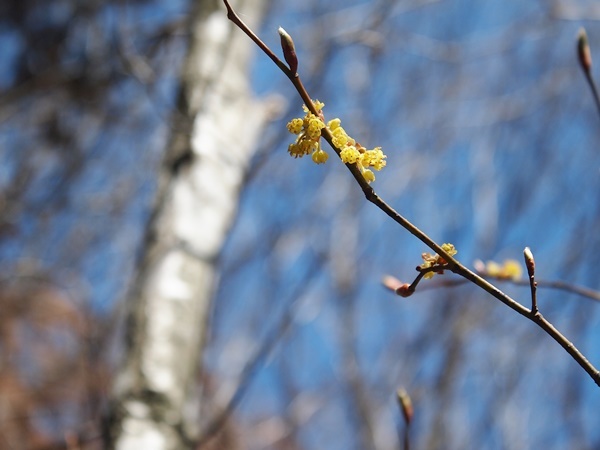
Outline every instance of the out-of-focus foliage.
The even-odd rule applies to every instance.
[[[55,448],[84,442],[87,448],[101,448],[101,415],[108,395],[117,312],[130,278],[150,208],[157,164],[167,137],[178,65],[184,48],[185,28],[184,3],[147,1],[121,2],[82,2],[62,0],[58,1],[5,1],[0,6],[0,319],[1,340],[0,397],[0,447],[14,449]]]
[[[107,337],[114,328],[109,321],[91,316],[86,305],[69,296],[69,292],[58,289],[50,280],[37,272],[31,276],[22,275],[17,279],[2,283],[0,299],[2,306],[2,320],[0,324],[0,337],[2,344],[2,369],[0,377],[0,392],[2,396],[2,445],[7,448],[54,448],[57,435],[72,443],[83,441],[91,448],[99,442],[100,411],[108,394],[109,369],[102,351],[110,341]]]
[[[266,132],[243,196],[238,221],[222,257],[222,273],[202,379],[212,406],[206,417],[218,411],[240,383],[248,390],[227,424],[231,448],[321,449],[397,449],[401,415],[394,398],[400,385],[412,396],[415,412],[411,435],[415,448],[597,448],[600,438],[595,422],[599,390],[561,348],[529,323],[473,287],[425,290],[403,300],[382,290],[378,281],[386,272],[410,282],[426,248],[367,203],[343,166],[332,157],[324,166],[290,158],[285,149],[294,137],[285,130],[286,121],[301,114],[301,103],[285,79],[263,55],[258,55],[253,79],[260,95],[278,94],[287,98],[288,111]],[[538,278],[563,280],[597,289],[600,176],[600,120],[576,59],[575,40],[579,25],[587,28],[593,58],[600,61],[600,15],[594,2],[419,0],[361,2],[315,1],[296,4],[276,0],[260,33],[274,49],[279,49],[279,24],[293,36],[300,61],[299,70],[312,96],[324,102],[326,118],[340,117],[347,131],[368,148],[381,145],[389,158],[373,187],[391,204],[439,242],[453,242],[461,261],[519,258],[525,245],[535,253]],[[171,126],[178,66],[184,51],[187,3],[154,1],[120,2],[4,2],[0,7],[0,236],[2,361],[0,431],[7,448],[41,448],[51,441],[99,436],[98,418],[106,395],[114,321],[108,311],[120,308],[149,215],[157,165]],[[596,365],[600,305],[560,292],[539,290],[539,307]],[[274,349],[247,378],[243,370],[265,339]],[[502,283],[507,292],[527,305],[529,290]],[[432,285],[452,276],[447,273],[426,282]]]
[[[14,262],[33,257],[42,267],[52,267],[55,275],[68,276],[61,271],[77,270],[91,286],[88,291],[98,306],[111,302],[132,273],[129,256],[139,244],[153,186],[153,174],[168,131],[167,123],[182,46],[185,23],[181,4],[177,2],[78,2],[66,1],[5,1],[1,8],[0,37],[2,44],[0,79],[0,157],[1,255],[5,270],[14,271]]]

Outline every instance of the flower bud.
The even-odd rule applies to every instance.
[[[284,57],[289,66],[289,67],[294,76],[297,72],[298,65],[298,61],[293,41],[290,35],[281,27],[279,27],[278,32],[279,33]]]
[[[578,58],[581,66],[586,73],[590,73],[592,66],[592,60],[586,32],[583,27],[579,29],[578,36],[577,44],[578,52]]]
[[[414,411],[412,401],[409,395],[405,389],[401,388],[396,391],[397,396],[397,400],[400,407],[402,411],[405,422],[408,426],[411,422],[414,414]]]
[[[527,268],[528,274],[530,278],[534,276],[535,272],[535,263],[533,255],[529,247],[525,247],[524,251],[524,255],[525,263]]]

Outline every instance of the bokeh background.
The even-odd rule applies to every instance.
[[[426,247],[369,203],[335,155],[324,166],[290,158],[285,149],[293,138],[284,127],[290,118],[302,115],[300,98],[271,61],[257,51],[250,77],[258,98],[277,105],[264,131],[242,192],[237,219],[220,259],[220,284],[214,300],[209,340],[198,381],[205,388],[207,418],[230,406],[217,449],[399,449],[404,425],[394,394],[402,386],[412,397],[416,413],[410,431],[412,447],[428,449],[599,449],[597,418],[600,389],[566,353],[538,328],[473,286],[442,287],[454,275],[437,276],[413,296],[404,300],[381,288],[380,278],[387,273],[411,282]],[[382,146],[389,159],[373,186],[385,200],[438,242],[453,242],[460,261],[520,259],[525,245],[534,250],[538,277],[600,290],[597,273],[600,262],[600,116],[575,54],[576,35],[581,25],[587,29],[593,58],[600,60],[600,7],[593,1],[400,0],[272,2],[258,34],[275,49],[279,49],[278,25],[294,37],[300,61],[300,73],[312,97],[323,101],[327,118],[340,117],[346,130],[366,147]],[[82,448],[93,448],[120,348],[119,324],[152,207],[159,165],[173,124],[180,67],[186,52],[188,1],[145,0],[100,2],[13,0],[0,4],[0,393],[0,441],[5,448],[49,448],[73,435],[82,437]],[[600,364],[600,303],[558,290],[540,289],[539,308],[596,365]],[[503,290],[528,306],[529,289],[502,282]]]

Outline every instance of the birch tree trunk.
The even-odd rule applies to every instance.
[[[250,55],[253,51],[250,40],[231,26],[221,3],[216,0],[199,0],[192,11],[189,49],[183,71],[179,102],[180,115],[173,120],[172,135],[159,182],[156,205],[150,225],[137,279],[132,292],[126,330],[126,354],[115,384],[107,428],[108,447],[121,450],[190,449],[200,419],[192,413],[199,410],[198,401],[193,399],[195,375],[201,357],[216,274],[215,262],[235,214],[241,184],[264,117],[264,108],[254,100],[247,80]],[[234,5],[249,24],[256,24],[264,8],[265,0],[239,0]]]

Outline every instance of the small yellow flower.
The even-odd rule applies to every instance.
[[[334,136],[332,141],[335,147],[339,149],[343,148],[347,143],[347,141],[346,137],[342,136],[338,137]]]
[[[315,108],[317,111],[321,111],[324,106],[324,103],[319,101],[320,100],[313,100],[313,104]],[[307,106],[303,104],[302,107],[305,112],[305,113],[309,114],[310,112]]]
[[[295,158],[302,157],[306,155],[310,154],[316,144],[316,143],[312,141],[303,140],[299,140],[295,143],[289,145],[288,150],[291,156]]]
[[[485,265],[485,274],[492,277],[503,279],[510,279],[517,280],[522,277],[523,270],[519,262],[513,259],[507,259],[501,265],[494,261],[488,261]]]
[[[521,278],[523,270],[522,269],[521,264],[517,261],[513,259],[505,260],[503,268],[504,268],[504,274],[509,278],[517,280]]]
[[[502,270],[501,266],[497,263],[494,261],[488,261],[488,262],[485,266],[485,271],[487,275],[493,277],[497,277],[501,274]]]
[[[381,149],[381,147],[377,147],[372,150],[367,150],[363,157],[363,165],[368,166],[372,166],[375,170],[379,171],[387,165],[385,160],[386,156]]]
[[[454,245],[450,243],[443,243],[441,247],[443,250],[451,256],[453,256],[457,254],[457,250],[456,250]]]
[[[303,156],[302,152],[300,148],[300,145],[296,143],[295,143],[288,145],[288,151],[292,157],[293,156],[295,158]]]
[[[290,132],[291,133],[298,135],[302,131],[303,125],[303,120],[300,118],[294,118],[287,124],[287,128]]]
[[[375,181],[375,177],[374,173],[370,170],[369,169],[365,169],[362,173],[363,176],[368,183]]]
[[[341,127],[339,119],[334,119],[328,123],[328,125],[333,137],[333,143],[337,148],[341,150],[344,146],[348,144],[350,145],[354,145],[354,140],[349,137],[345,131],[343,127]],[[333,126],[333,128],[330,127]]]
[[[325,163],[328,159],[328,155],[324,150],[320,149],[317,149],[312,155],[312,160],[317,164],[321,164]]]
[[[426,269],[436,264],[438,256],[437,254],[433,255],[430,253],[422,253],[422,258],[424,262],[420,265],[421,270],[422,269]],[[429,272],[424,275],[425,280],[426,279],[430,279],[434,276],[435,272]]]
[[[353,164],[358,161],[360,157],[360,153],[356,147],[352,146],[347,146],[342,149],[340,153],[340,157],[343,163],[348,164]]]
[[[426,273],[423,277],[426,279],[430,279],[437,273],[443,274],[443,266],[447,263],[442,256],[437,254],[433,254],[426,252],[421,255],[424,262],[419,266],[422,269],[426,269],[431,267],[437,265],[441,267],[439,271],[433,271]],[[440,247],[451,256],[454,256],[457,252],[453,244],[445,243]]]
[[[327,126],[333,134],[335,131],[335,130],[339,128],[341,124],[341,120],[338,118],[334,118],[327,123]]]
[[[308,120],[308,125],[306,131],[309,138],[313,140],[317,140],[321,135],[321,129],[325,127],[325,124],[319,119],[313,116]]]

